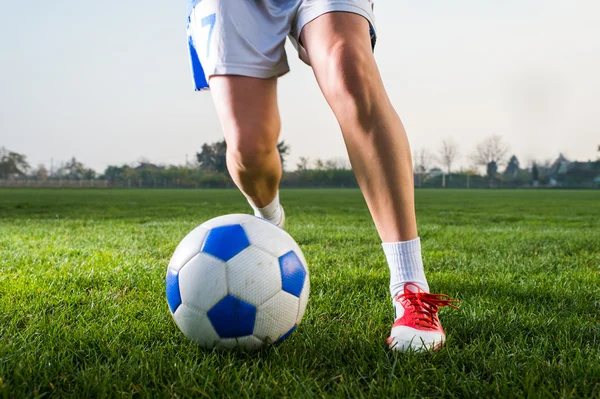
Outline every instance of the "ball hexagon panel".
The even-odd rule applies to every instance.
[[[253,305],[239,299],[231,295],[227,295],[209,311],[207,313],[209,319],[220,338],[233,338],[246,336],[253,334],[256,316],[256,309]]]
[[[260,306],[261,304],[281,290],[282,286],[280,268],[277,259],[269,253],[265,252],[258,248],[251,246],[232,259],[227,264],[228,288],[229,294],[233,295],[246,301],[256,306]]]
[[[179,290],[183,303],[205,311],[209,310],[222,299],[227,295],[227,285],[226,268],[225,263],[211,256],[204,253],[199,253],[184,265],[179,272]]]
[[[173,316],[177,325],[184,335],[202,347],[212,348],[220,338],[214,329],[206,313],[192,308],[184,304],[179,306]]]
[[[279,258],[282,282],[282,289],[287,292],[296,296],[299,297],[302,291],[307,274],[306,270],[303,263],[294,251],[290,251]]]
[[[286,232],[277,226],[263,219],[258,218],[254,218],[246,221],[242,224],[245,230],[249,240],[252,245],[260,248],[274,255],[275,257],[279,257],[288,252],[291,248],[296,249],[297,245],[291,236]]]
[[[166,291],[167,301],[172,314],[174,313],[181,304],[182,301],[180,292],[178,272],[174,269],[168,268],[166,278]]]
[[[201,225],[197,227],[188,234],[184,238],[177,247],[169,263],[169,268],[178,271],[184,265],[194,256],[199,253],[201,249],[208,231],[208,230]]]
[[[310,279],[307,277],[304,282],[304,285],[301,294],[299,298],[299,305],[297,317],[296,322],[298,325],[301,321],[305,312],[308,302],[309,295],[310,291]]]
[[[283,335],[293,328],[296,323],[299,299],[295,296],[281,290],[274,296],[258,308],[256,318],[253,335],[264,342],[273,343]]]
[[[229,225],[212,228],[208,233],[205,239],[201,251],[211,255],[226,262],[251,245],[242,226],[238,224],[234,225]]]

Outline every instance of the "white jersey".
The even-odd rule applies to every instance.
[[[338,11],[358,14],[369,20],[371,37],[373,48],[376,39],[372,0],[240,0],[236,1],[220,0],[188,0],[188,39],[195,90],[209,89],[208,81],[211,75],[239,75],[260,78],[267,78],[283,75],[289,71],[289,67],[284,47],[286,38],[289,37],[299,53],[300,58],[308,63],[305,51],[299,43],[300,34],[304,25],[323,14]]]

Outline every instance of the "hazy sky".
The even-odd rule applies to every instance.
[[[392,101],[405,123],[413,149],[428,147],[435,151],[443,137],[455,137],[464,155],[471,152],[476,142],[493,133],[502,135],[522,161],[555,157],[560,150],[572,159],[596,159],[600,133],[600,2],[593,0],[437,0],[421,1],[377,0],[375,7],[379,40],[375,53]],[[184,163],[187,153],[191,161],[202,143],[220,140],[221,132],[209,92],[193,93],[185,32],[185,0],[116,1],[60,0],[37,2],[0,0],[0,145],[27,155],[31,164],[59,162],[72,156],[101,171],[109,164],[133,163],[143,157],[158,163]],[[287,47],[292,72],[280,80],[279,91],[283,123],[282,138],[291,145],[291,168],[299,156],[330,158],[345,157],[345,151],[337,123],[319,91],[310,68],[300,62],[289,43]],[[463,156],[460,164],[468,165],[467,156]]]

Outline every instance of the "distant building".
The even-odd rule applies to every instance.
[[[435,177],[443,175],[444,173],[442,170],[442,169],[436,167],[429,170],[428,175],[431,177]]]
[[[579,186],[588,187],[586,186],[592,187],[597,186],[600,181],[600,161],[574,162],[569,161],[563,154],[560,154],[556,161],[552,164],[550,178],[550,185],[555,186],[575,187]]]

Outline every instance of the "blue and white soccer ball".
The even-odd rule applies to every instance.
[[[202,347],[211,348],[215,346],[228,348],[241,347],[248,349],[257,349],[267,343],[278,343],[293,333],[303,317],[309,296],[309,271],[302,252],[292,237],[281,228],[265,220],[249,215],[234,214],[214,218],[197,227],[182,240],[172,257],[167,270],[166,283],[167,302],[176,324],[185,335]]]

